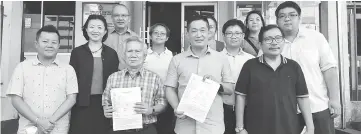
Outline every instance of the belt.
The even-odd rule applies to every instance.
[[[223,104],[223,107],[227,109],[233,110],[234,112],[234,105]]]
[[[136,129],[122,130],[125,132],[139,132],[144,130],[145,129],[146,129],[152,125],[154,124],[143,124],[143,128]]]

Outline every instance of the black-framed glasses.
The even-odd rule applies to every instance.
[[[278,36],[274,37],[268,36],[270,37],[266,37],[262,40],[266,43],[269,44],[273,42],[273,39],[276,43],[280,43],[284,41],[284,40],[283,36]]]
[[[283,13],[279,15],[278,18],[282,20],[285,20],[288,16],[288,18],[293,19],[297,18],[299,15],[297,13],[283,14]]]
[[[239,32],[232,33],[230,32],[226,32],[225,35],[226,37],[231,38],[232,36],[237,37],[244,37],[245,33]]]

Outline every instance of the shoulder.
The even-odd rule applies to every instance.
[[[287,63],[286,64],[290,65],[292,67],[297,69],[300,68],[300,65],[294,60],[287,58],[286,57]]]
[[[125,72],[124,68],[123,70],[118,71],[113,73],[110,75],[109,75],[108,79],[114,79],[119,77],[117,76],[120,76],[124,74]]]
[[[301,32],[302,30],[303,36],[305,36],[309,38],[320,39],[325,38],[323,34],[318,31],[311,29],[304,28],[300,28]]]
[[[84,44],[77,47],[73,48],[72,53],[76,53],[82,50],[84,50],[85,46],[86,48],[87,43]]]
[[[107,50],[107,54],[109,51],[109,53],[116,54],[116,51],[112,48],[107,45],[103,44],[103,47],[106,52]]]
[[[256,57],[246,52],[244,52],[244,56],[248,59],[251,59],[256,58]]]

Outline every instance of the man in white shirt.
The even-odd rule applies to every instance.
[[[225,43],[226,43],[226,47],[224,48],[222,52],[227,58],[230,64],[232,75],[234,81],[237,81],[238,79],[239,74],[242,68],[244,63],[248,60],[254,58],[254,56],[243,51],[241,47],[241,45],[243,41],[245,33],[242,31],[246,28],[242,21],[235,19],[231,19],[226,22],[223,26],[222,31]],[[223,95],[222,97],[223,101],[224,115],[225,130],[224,134],[235,134],[236,123],[235,116],[234,108],[235,102],[235,95],[234,93],[231,95]]]
[[[299,27],[301,20],[301,9],[295,2],[287,1],[278,6],[275,12],[277,19],[277,24],[285,34],[285,44],[282,55],[286,57],[297,61],[300,65],[305,76],[308,89],[309,89],[311,112],[313,113],[313,117],[315,129],[315,134],[335,134],[333,118],[337,117],[341,112],[339,88],[337,70],[337,62],[327,41],[322,34],[314,30],[301,29]],[[304,127],[304,121],[300,124]]]

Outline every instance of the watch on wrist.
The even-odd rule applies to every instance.
[[[239,132],[243,132],[241,131],[245,130],[244,127],[236,127],[235,130],[237,133]]]

